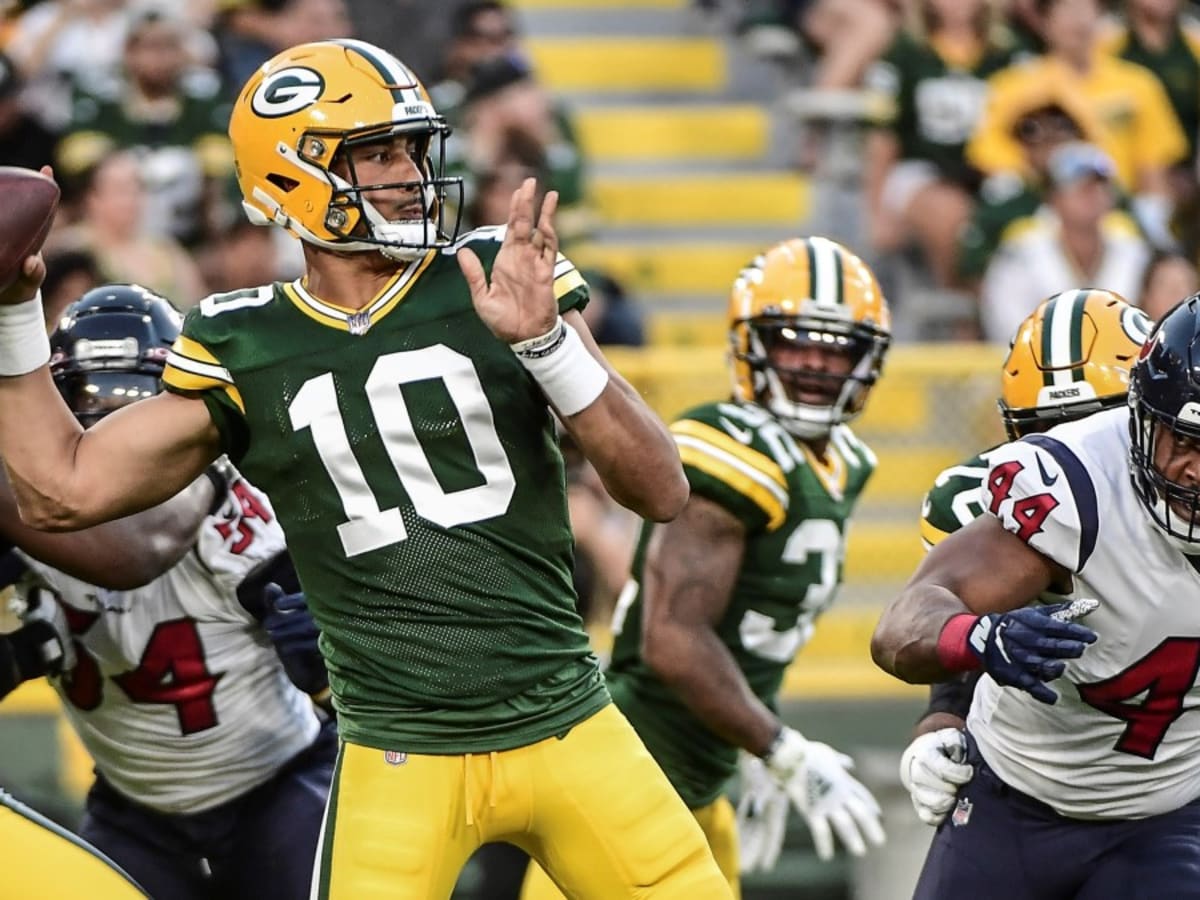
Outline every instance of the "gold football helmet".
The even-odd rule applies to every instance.
[[[299,45],[280,53],[259,68],[242,89],[233,109],[229,129],[244,208],[253,223],[276,223],[307,243],[338,251],[377,250],[400,261],[418,258],[433,248],[453,243],[459,222],[446,229],[447,189],[458,190],[452,206],[461,210],[461,179],[444,176],[445,141],[450,129],[433,108],[426,90],[413,73],[390,53],[359,40],[330,40]],[[412,158],[423,176],[419,182],[358,184],[347,147],[398,138],[410,139]],[[424,209],[423,218],[390,223],[369,200],[371,192],[419,187]]]
[[[789,431],[804,440],[825,437],[833,426],[848,421],[861,412],[871,387],[879,377],[890,338],[890,316],[887,302],[873,273],[858,256],[834,241],[821,237],[786,240],[768,249],[741,272],[733,286],[729,306],[730,352],[734,397],[739,401],[760,403],[773,413]],[[850,368],[848,374],[836,374],[825,369],[781,365],[771,360],[783,344],[794,349],[815,347],[847,354]],[[813,400],[823,392],[828,400]]]
[[[1153,324],[1148,316],[1115,293],[1097,288],[1064,291],[1047,299],[1019,326],[1003,366],[1001,395],[998,405],[1010,440],[1126,403],[1130,370]]]

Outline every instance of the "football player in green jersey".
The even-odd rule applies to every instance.
[[[875,456],[844,424],[860,412],[880,372],[890,337],[889,309],[874,275],[856,255],[831,240],[813,237],[775,244],[741,273],[733,287],[729,309],[733,398],[693,408],[671,425],[693,492],[683,512],[672,523],[644,525],[630,580],[618,603],[614,621],[615,644],[607,676],[613,697],[703,827],[724,874],[737,890],[739,864],[734,812],[724,792],[743,750],[763,760],[774,788],[770,827],[761,828],[743,849],[742,869],[773,865],[782,841],[789,798],[807,819],[820,857],[832,857],[835,833],[853,854],[884,841],[877,801],[848,771],[850,759],[827,745],[809,740],[780,721],[774,705],[786,669],[833,598],[840,580],[847,521],[875,465]],[[541,876],[530,871],[524,900],[549,896],[532,886]]]
[[[443,215],[453,183],[439,172],[446,127],[413,74],[390,54],[362,41],[340,40],[300,45],[277,55],[253,73],[236,102],[229,128],[246,209],[254,222],[279,224],[302,241],[307,274],[296,281],[208,297],[190,312],[164,370],[165,393],[125,406],[84,433],[58,397],[45,365],[48,353],[35,289],[45,269],[35,255],[0,298],[0,448],[24,517],[42,528],[74,528],[129,513],[176,493],[224,451],[271,497],[317,624],[343,739],[316,870],[314,897],[448,898],[464,861],[482,842],[509,841],[531,853],[572,897],[727,897],[730,893],[697,824],[611,700],[575,608],[564,476],[552,418],[556,412],[614,497],[645,518],[664,522],[679,513],[689,494],[677,451],[664,425],[603,359],[579,313],[588,293],[576,268],[557,252],[553,191],[535,216],[532,179],[514,193],[508,225],[457,237]]]
[[[1115,293],[1095,288],[1064,291],[1045,300],[1019,327],[1002,367],[999,407],[1009,441],[1126,403],[1130,369],[1152,325],[1149,317]],[[962,731],[979,674],[977,670],[931,688],[929,705],[916,728],[917,737],[902,755],[901,776],[921,820],[935,827],[953,806],[957,787],[971,779],[971,767],[965,764]],[[927,550],[983,513],[979,492],[989,467],[988,450],[939,474],[922,504],[921,537]]]

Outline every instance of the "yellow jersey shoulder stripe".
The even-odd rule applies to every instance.
[[[574,290],[587,284],[580,272],[572,266],[561,274],[557,274],[559,270],[556,266],[556,275],[553,286],[555,300],[559,299]]]
[[[684,435],[711,445],[765,476],[777,485],[782,492],[787,493],[787,479],[778,463],[771,457],[736,439],[720,429],[694,419],[681,419],[672,423],[668,428],[674,436]]]
[[[787,496],[779,491],[778,487],[755,470],[745,466],[736,459],[711,446],[680,434],[676,439],[681,462],[722,482],[757,505],[767,517],[767,528],[772,531],[784,523],[787,513]]]
[[[168,353],[162,377],[165,384],[180,391],[196,393],[211,390],[224,390],[241,411],[245,411],[243,400],[228,370],[220,365],[213,354],[196,341],[180,335]]]

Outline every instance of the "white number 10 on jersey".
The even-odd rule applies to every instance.
[[[446,528],[499,516],[507,511],[516,486],[513,471],[497,433],[492,412],[471,359],[441,344],[420,349],[384,354],[374,364],[364,387],[375,422],[391,463],[420,517]],[[408,536],[398,506],[382,510],[353,452],[338,403],[332,372],[305,381],[288,408],[294,431],[311,430],[314,446],[339,496],[347,519],[336,528],[347,558],[405,540]],[[401,390],[403,384],[440,378],[456,408],[484,484],[449,492],[443,490],[419,441]]]

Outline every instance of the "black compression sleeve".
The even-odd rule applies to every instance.
[[[983,672],[977,671],[958,673],[952,680],[932,685],[930,691],[930,703],[920,718],[923,719],[935,713],[947,713],[966,720],[976,685]]]

